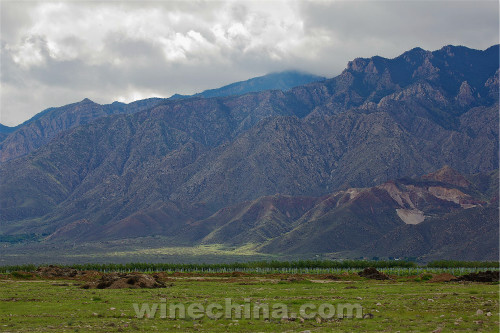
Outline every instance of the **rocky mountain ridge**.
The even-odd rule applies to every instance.
[[[117,102],[106,105],[100,105],[86,98],[80,102],[57,108],[50,108],[39,113],[29,120],[15,127],[8,127],[0,124],[0,163],[25,155],[48,143],[60,133],[78,126],[88,124],[101,117],[119,114],[131,114],[149,109],[172,100],[191,98],[220,97],[235,95],[240,95],[252,92],[259,92],[265,90],[288,90],[294,87],[325,79],[322,77],[296,71],[286,71],[284,72],[274,73],[225,86],[220,88],[208,90],[201,93],[190,96],[175,95],[170,98],[150,98],[133,102],[128,104]]]
[[[61,121],[56,112],[74,113],[78,125],[49,138],[35,123],[29,124],[38,139],[33,141],[11,140],[12,133],[2,143],[1,154],[18,149],[12,142],[25,142],[18,146],[34,152],[0,164],[0,214],[2,235],[42,235],[52,242],[73,237],[74,241],[160,235],[167,237],[179,236],[187,244],[232,240],[262,243],[262,251],[286,253],[355,251],[347,244],[355,244],[357,250],[397,229],[419,238],[436,219],[446,224],[448,214],[456,214],[466,223],[472,223],[470,211],[483,211],[489,222],[494,215],[482,202],[494,196],[489,177],[481,176],[465,181],[447,169],[422,181],[438,183],[424,190],[412,184],[385,182],[406,177],[415,180],[446,165],[462,175],[483,175],[498,169],[498,45],[483,51],[448,46],[433,53],[416,48],[393,59],[380,58],[354,59],[338,77],[284,91],[272,90],[236,96],[140,102],[132,110],[116,103],[115,108],[125,108],[116,114],[88,100],[55,112],[53,118],[42,117],[49,127]],[[262,200],[256,207],[262,207],[264,213],[251,214],[237,223],[221,224],[222,209],[230,207],[244,215],[253,210],[244,203]],[[317,218],[297,222],[323,201],[327,213],[316,212]],[[365,219],[371,212],[365,202],[377,202],[374,211],[380,213],[375,220]],[[480,195],[467,192],[467,181],[482,186]],[[315,240],[317,230],[331,230],[331,239]],[[297,203],[296,198],[304,198],[294,211],[278,209]],[[92,121],[77,117],[94,114]],[[39,147],[27,146],[27,142],[40,142]],[[358,226],[351,229],[345,221],[352,221]],[[352,188],[369,188],[358,193]],[[230,237],[232,228],[239,233]],[[432,209],[439,211],[438,215],[431,215]],[[279,200],[269,199],[277,193]]]

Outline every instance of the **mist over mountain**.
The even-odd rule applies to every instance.
[[[195,97],[202,97],[206,98],[215,97],[222,97],[226,96],[239,95],[267,90],[279,90],[286,91],[292,88],[313,82],[325,80],[325,77],[309,74],[297,71],[285,71],[283,72],[273,73],[243,81],[237,82],[215,89],[211,89],[192,95],[174,95],[169,99],[177,99]]]
[[[251,245],[263,253],[283,254],[332,253],[430,258],[495,259],[498,253],[498,194],[498,141],[499,48],[497,44],[483,51],[457,46],[447,46],[433,52],[415,48],[394,59],[378,57],[354,59],[338,77],[294,87],[282,77],[270,91],[260,78],[229,86],[190,98],[152,99],[126,104],[99,105],[89,100],[49,110],[11,132],[2,129],[0,151],[0,213],[2,236],[35,235],[41,243],[88,242],[154,236],[165,237],[165,245],[227,244],[233,246]],[[259,87],[260,91],[247,93],[253,87]]]

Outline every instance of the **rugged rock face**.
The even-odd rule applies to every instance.
[[[469,84],[465,80],[461,85],[459,89],[459,92],[456,98],[460,106],[464,107],[469,105],[475,102],[475,98],[473,94],[473,90]]]
[[[461,219],[473,219],[473,212],[480,211],[491,218],[487,205],[496,204],[494,182],[487,176],[477,176],[472,180],[461,175],[482,174],[498,169],[498,45],[483,51],[449,46],[435,52],[413,49],[394,59],[380,58],[356,59],[337,77],[284,91],[268,91],[221,98],[193,98],[166,101],[150,100],[131,105],[100,106],[88,100],[61,108],[49,110],[9,135],[0,145],[0,153],[5,163],[0,164],[0,216],[3,235],[42,234],[51,242],[66,240],[81,241],[157,235],[177,237],[187,242],[261,243],[263,251],[284,253],[329,252],[359,249],[384,237],[401,242],[399,253],[406,241],[412,253],[439,252],[428,241],[427,226],[449,214],[458,214]],[[219,211],[226,206],[241,214],[236,216]],[[408,181],[385,182],[409,176]],[[421,181],[426,186],[414,181],[427,174]],[[385,254],[393,251],[379,246]],[[450,167],[438,171],[444,164]]]

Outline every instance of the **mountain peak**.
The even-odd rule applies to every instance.
[[[205,98],[230,96],[235,95],[240,95],[268,90],[279,90],[286,91],[301,85],[305,85],[310,83],[324,80],[326,78],[297,70],[288,70],[281,72],[275,72],[243,81],[236,82],[219,88],[206,90],[200,93],[189,96],[175,94],[169,99],[181,99],[191,97],[201,97]]]
[[[80,103],[85,104],[94,103],[92,104],[96,103],[94,102],[88,98],[84,98]]]
[[[456,51],[462,51],[469,50],[469,48],[462,45],[447,45],[438,50],[441,51],[445,52],[450,56],[454,56]]]
[[[437,181],[454,185],[466,188],[469,187],[470,183],[464,176],[457,171],[447,165],[442,168],[432,173],[422,176],[423,179]]]
[[[401,57],[408,61],[410,60],[414,60],[415,61],[420,59],[424,59],[430,56],[432,56],[432,52],[424,49],[420,47],[417,47],[405,52],[398,57],[399,58]]]

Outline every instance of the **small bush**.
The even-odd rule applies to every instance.
[[[431,279],[432,279],[433,275],[431,274],[423,274],[421,277],[421,281],[427,281]]]

